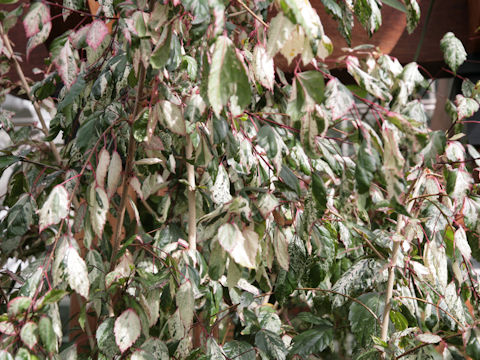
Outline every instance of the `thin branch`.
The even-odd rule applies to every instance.
[[[13,61],[16,72],[20,79],[23,88],[33,105],[38,118],[41,124],[42,130],[45,136],[48,136],[49,131],[45,121],[41,112],[41,109],[37,101],[32,96],[30,87],[26,79],[23,71],[17,59],[16,58],[9,39],[8,35],[4,33],[3,27],[0,27],[0,34],[2,38],[4,44],[9,54],[11,60]],[[58,165],[62,166],[62,160],[57,148],[55,144],[50,140],[49,145],[53,154]]]
[[[91,330],[88,318],[88,315],[86,315],[85,324],[85,332],[86,332],[90,348],[90,349],[93,353],[95,349],[95,343],[93,339],[94,337]],[[84,303],[82,298],[75,292],[73,294],[76,298],[77,303],[79,304],[79,308],[81,308]]]
[[[120,208],[114,232],[112,238],[112,253],[110,263],[110,270],[113,270],[115,263],[115,259],[120,247],[120,236],[124,219],[127,203],[128,193],[128,189],[130,181],[130,176],[132,171],[135,158],[136,146],[136,142],[133,133],[133,125],[140,110],[140,99],[143,93],[146,71],[142,63],[140,63],[138,72],[139,76],[139,82],[136,95],[134,109],[130,124],[130,135],[125,170],[122,181],[122,194],[119,208]]]
[[[254,12],[241,0],[237,0],[238,3],[248,12],[258,21],[264,26],[264,27],[269,28],[269,25],[267,24]]]

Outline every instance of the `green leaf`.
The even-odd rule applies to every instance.
[[[298,355],[302,357],[307,357],[312,354],[319,354],[329,346],[333,340],[333,326],[330,324],[326,324],[317,326],[298,335],[293,338],[293,345],[289,353],[291,355]]]
[[[14,298],[9,302],[7,306],[8,312],[9,317],[16,317],[19,315],[23,314],[30,306],[32,301],[31,299],[27,297],[20,296]]]
[[[114,329],[114,325],[115,321],[113,318],[108,318],[100,324],[95,334],[99,350],[109,358],[114,358],[120,351],[115,341]]]
[[[18,2],[18,0],[0,0],[0,4],[14,4]]]
[[[231,112],[235,116],[240,115],[251,100],[251,91],[250,86],[243,62],[236,50],[231,40],[225,36],[221,36],[216,39],[208,81],[208,99],[216,115],[219,116],[224,106],[228,104]]]
[[[401,331],[405,330],[408,326],[408,320],[401,313],[397,311],[391,310],[390,315],[390,319],[394,325],[397,331]]]
[[[226,356],[231,359],[242,360],[256,360],[256,353],[255,348],[251,345],[243,341],[233,340],[228,342],[223,346],[223,350]]]
[[[448,66],[456,73],[459,66],[463,64],[467,57],[467,54],[460,40],[456,38],[452,32],[447,32],[442,38],[440,43],[440,47],[443,52],[445,61]]]
[[[22,328],[20,332],[20,337],[22,341],[28,348],[32,350],[34,348],[38,341],[38,328],[37,324],[31,321],[30,321],[26,323],[25,323]]]
[[[59,223],[60,221],[68,216],[69,204],[69,195],[66,189],[63,185],[58,185],[53,188],[47,199],[43,205],[39,213],[39,231],[42,231],[48,227]]]
[[[366,29],[370,36],[379,28],[382,23],[382,19],[380,9],[376,0],[356,0],[354,6],[354,11],[364,28]]]
[[[355,177],[357,184],[359,193],[361,194],[369,191],[371,184],[379,165],[379,158],[378,154],[374,148],[370,146],[364,141],[361,145],[359,149],[357,157],[357,161],[355,171]]]
[[[324,99],[324,88],[325,86],[324,81],[324,77],[322,73],[318,71],[308,71],[297,74],[297,77],[305,92],[311,99],[313,99],[316,104],[322,103]]]
[[[423,155],[425,165],[431,168],[435,164],[437,159],[437,155],[443,154],[446,144],[446,136],[444,131],[435,131],[430,134],[430,138],[428,143],[426,147],[422,150],[420,154]]]
[[[46,316],[42,316],[39,321],[38,325],[38,329],[41,341],[45,350],[50,354],[54,353],[57,348],[57,339],[53,327],[52,322],[50,318]]]
[[[192,285],[191,281],[187,280],[181,285],[177,291],[176,298],[176,303],[179,312],[180,318],[187,332],[193,322],[194,312],[194,297]]]
[[[300,183],[297,177],[289,167],[285,165],[283,165],[280,172],[279,176],[282,181],[283,182],[291,189],[297,193],[297,195],[300,195]]]
[[[327,189],[320,175],[316,172],[312,174],[312,183],[311,181],[312,194],[316,204],[317,209],[323,213],[326,209],[327,201]]]
[[[53,289],[49,291],[41,298],[40,303],[37,307],[37,308],[41,308],[49,304],[53,304],[56,303],[61,300],[64,296],[68,294],[68,292],[64,290],[60,289]]]
[[[286,360],[287,351],[283,342],[280,336],[271,331],[267,330],[260,330],[255,337],[255,344],[267,357],[271,359],[282,360]]]
[[[407,11],[405,6],[401,1],[397,0],[381,0],[382,3],[391,7],[402,12],[406,13]]]
[[[142,344],[141,349],[145,351],[149,354],[155,359],[160,360],[168,360],[169,356],[168,349],[165,343],[159,339],[151,337],[148,339]]]
[[[0,156],[0,170],[2,170],[15,163],[21,160],[21,158],[17,156],[10,155],[6,155],[4,156]]]
[[[357,340],[363,347],[371,343],[371,336],[379,333],[380,329],[380,325],[370,312],[363,306],[354,301],[350,307],[348,319],[352,330]],[[379,317],[383,313],[384,303],[384,295],[377,293],[369,293],[359,296],[357,299],[375,313]]]
[[[28,194],[22,194],[18,200],[9,211],[6,220],[7,234],[13,236],[21,236],[25,234],[30,228],[34,222],[34,218],[33,216],[36,209],[36,205],[33,198]]]

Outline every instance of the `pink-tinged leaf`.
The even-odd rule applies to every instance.
[[[110,161],[110,156],[109,152],[105,149],[103,149],[100,151],[98,163],[96,171],[96,177],[97,185],[103,188],[105,184],[105,180],[107,173]]]
[[[77,49],[83,48],[87,46],[86,39],[87,35],[90,30],[91,24],[89,24],[81,28],[69,36],[69,38],[71,42],[73,47]]]
[[[94,50],[96,50],[100,45],[105,37],[108,33],[108,29],[104,22],[100,20],[95,20],[91,25],[86,37],[86,41],[89,46]]]
[[[27,59],[28,61],[30,53],[33,49],[44,42],[48,37],[50,33],[52,26],[51,22],[47,22],[47,23],[43,25],[42,29],[34,35],[28,39],[26,51]]]
[[[136,312],[132,309],[126,309],[115,321],[114,329],[115,341],[119,348],[122,353],[124,352],[133,345],[140,335],[141,331],[141,325],[139,317]]]
[[[66,41],[65,45],[63,47],[60,51],[58,55],[53,61],[62,80],[68,89],[70,88],[77,78],[78,70],[77,64],[71,46],[70,41]]]
[[[114,151],[112,155],[108,171],[107,182],[107,194],[110,199],[113,196],[121,180],[122,164],[121,158],[117,151]]]
[[[40,32],[45,25],[50,24],[50,11],[48,6],[41,2],[34,2],[30,7],[28,12],[24,18],[23,23],[26,35],[29,38]]]
[[[138,196],[142,199],[144,198],[143,195],[141,188],[141,184],[138,178],[136,177],[132,177],[130,180],[130,186],[134,189]]]

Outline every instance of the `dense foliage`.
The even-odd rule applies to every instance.
[[[12,257],[28,261],[28,266],[17,273],[1,270],[0,359],[258,359],[383,358],[426,359],[480,357],[478,262],[480,196],[470,170],[480,165],[480,153],[462,142],[461,122],[479,109],[480,88],[466,79],[460,93],[447,109],[455,122],[450,132],[430,132],[421,99],[430,86],[414,62],[405,66],[367,46],[350,49],[339,59],[358,84],[347,86],[331,75],[325,61],[334,46],[324,32],[319,16],[306,0],[257,1],[179,0],[162,2],[153,0],[101,1],[99,11],[91,16],[84,0],[64,0],[62,5],[48,1],[32,2],[29,7],[0,12],[2,69],[12,65],[21,76],[22,66],[10,46],[8,32],[17,21],[23,21],[28,40],[28,51],[47,40],[52,27],[51,8],[62,7],[63,18],[81,12],[88,19],[50,43],[49,67],[43,80],[32,85],[22,78],[23,91],[37,104],[53,112],[50,126],[13,128],[8,111],[0,110],[1,125],[12,142],[0,155],[1,169],[12,168],[0,231],[1,267]],[[381,26],[380,0],[322,1],[346,38],[351,35],[354,16],[371,34]],[[454,73],[466,57],[462,44],[449,32],[441,42],[447,63]],[[66,296],[79,305],[72,315],[79,329],[70,327],[70,340],[63,339],[58,302]],[[406,12],[409,32],[420,19],[416,0],[383,2]],[[283,55],[296,70],[285,74],[274,64]]]

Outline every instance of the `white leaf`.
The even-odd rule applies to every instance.
[[[152,165],[159,164],[163,162],[163,160],[159,158],[145,158],[135,161],[135,164],[138,165]]]
[[[125,279],[130,277],[134,271],[135,267],[133,260],[133,257],[128,249],[127,249],[125,253],[121,258],[119,262],[114,269],[114,270],[109,273],[105,276],[105,282],[107,289],[114,282],[121,279]]]
[[[326,102],[326,106],[332,113],[332,120],[336,120],[340,118],[350,111],[350,110],[354,104],[354,99],[352,94],[349,89],[344,86],[337,78],[332,78],[327,84],[325,90]]]
[[[269,55],[267,53],[265,49],[262,45],[258,44],[254,47],[253,58],[253,65],[255,77],[262,85],[271,90],[273,87],[275,78],[274,69],[274,65],[273,58]]]
[[[288,243],[288,239],[280,228],[276,227],[275,234],[273,241],[275,251],[275,255],[279,264],[284,270],[288,271],[289,267],[289,262]]]
[[[313,53],[311,49],[309,41],[302,27],[297,24],[289,35],[289,38],[285,41],[283,46],[280,50],[280,52],[287,60],[289,65],[298,54],[302,54],[302,62],[305,64],[309,64],[313,58]]]
[[[116,343],[122,353],[124,352],[133,345],[140,335],[141,331],[141,326],[140,319],[136,312],[132,309],[126,309],[115,321],[114,329],[115,339]]]
[[[435,241],[431,241],[425,245],[424,256],[424,264],[429,270],[431,276],[430,281],[435,285],[439,285],[440,288],[443,289],[447,286],[448,278],[448,272],[447,257],[444,248],[437,245]]]
[[[89,205],[90,217],[92,228],[97,236],[100,237],[102,236],[104,226],[106,222],[106,216],[108,212],[109,208],[109,200],[107,195],[104,189],[100,187],[93,187],[92,185],[90,192],[90,198]]]
[[[454,282],[452,282],[445,288],[445,297],[444,299],[450,312],[461,324],[465,324],[466,322],[465,314],[461,298],[457,294],[457,290]]]
[[[467,58],[467,54],[465,50],[461,41],[455,37],[455,35],[451,32],[447,32],[443,37],[440,43],[440,46],[444,54],[444,59],[448,66],[455,72],[456,72],[458,68]]]
[[[220,244],[238,264],[253,269],[256,267],[255,263],[256,253],[251,252],[251,247],[259,246],[254,244],[256,238],[251,237],[247,240],[242,233],[236,224],[230,224],[228,223],[221,226],[218,231],[218,239]]]
[[[469,243],[468,244],[466,233],[463,227],[459,227],[455,232],[454,236],[455,244],[456,247],[465,258],[468,261],[471,257],[471,249]]]
[[[286,41],[290,38],[296,26],[280,11],[271,21],[268,31],[267,52],[270,57],[274,57],[284,46]]]
[[[80,256],[75,248],[71,245],[67,248],[64,260],[65,267],[66,267],[65,271],[67,276],[68,283],[72,289],[82,296],[86,299],[88,299],[90,283],[89,280],[87,267],[85,262]]]
[[[194,296],[192,287],[191,282],[187,280],[181,285],[177,291],[176,296],[176,304],[178,308],[181,321],[183,324],[186,331],[188,331],[193,322],[194,310]]]
[[[140,182],[138,178],[134,176],[130,180],[130,185],[135,191],[140,198],[141,199],[145,198],[143,196],[143,195]]]
[[[86,36],[86,41],[89,46],[94,50],[98,50],[97,49],[100,45],[108,33],[108,29],[104,22],[102,20],[96,19],[98,20],[93,21],[90,27],[89,31]]]
[[[47,39],[49,35],[52,28],[52,24],[50,21],[43,25],[43,26],[40,31],[36,33],[36,34],[29,38],[28,38],[26,55],[28,60],[29,56],[32,50],[37,46],[45,42]]]
[[[100,151],[98,163],[96,170],[96,179],[97,185],[103,188],[104,188],[105,180],[110,161],[110,156],[109,152],[105,149],[104,148]]]
[[[267,219],[268,216],[279,204],[278,200],[273,195],[269,193],[266,193],[259,196],[258,205],[259,210],[263,217]]]
[[[459,168],[452,171],[455,173],[455,181],[454,186],[450,194],[452,198],[459,200],[457,201],[462,201],[466,194],[470,189],[473,183],[473,179],[470,173],[462,169]]]
[[[38,328],[37,324],[31,321],[30,321],[26,323],[25,323],[22,328],[20,332],[20,337],[23,342],[28,348],[33,349],[37,343],[38,341]]]
[[[176,105],[169,101],[163,100],[159,104],[161,111],[161,120],[166,127],[173,132],[177,134],[185,136],[186,132],[185,122],[183,116],[181,108],[177,105]]]
[[[230,180],[227,172],[223,164],[219,165],[215,181],[211,190],[212,194],[212,199],[215,204],[221,205],[229,202],[233,199],[230,193]]]
[[[70,41],[67,40],[57,56],[53,60],[53,62],[56,67],[59,74],[67,89],[70,89],[77,77],[78,69],[74,54],[71,47]]]
[[[424,334],[419,334],[416,336],[417,340],[418,340],[424,343],[433,344],[440,342],[442,339],[441,337],[435,334],[427,333],[422,333]]]
[[[121,180],[122,164],[121,158],[117,151],[114,151],[112,155],[111,160],[109,165],[107,181],[107,194],[110,199],[114,195]]]
[[[67,217],[69,208],[68,192],[63,185],[57,185],[52,190],[39,213],[39,232],[52,225],[57,224],[63,219]]]
[[[457,110],[458,120],[462,120],[465,118],[471,117],[472,116],[478,111],[479,107],[479,103],[475,100],[471,98],[467,98],[460,94],[458,94],[455,99],[455,103],[457,107]]]
[[[5,321],[1,321],[0,324],[0,333],[2,333],[6,335],[14,335],[15,333],[15,329],[13,324],[9,322]]]
[[[462,144],[458,141],[449,141],[449,142],[445,150],[445,154],[446,154],[448,160],[454,162],[464,162],[465,158],[465,149]]]

